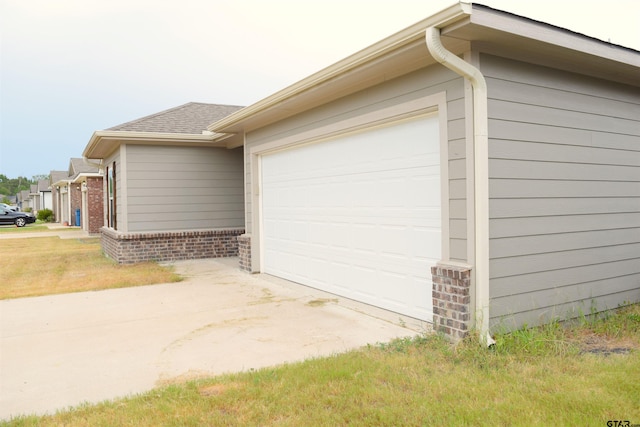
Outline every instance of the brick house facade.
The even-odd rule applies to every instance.
[[[51,171],[51,185],[53,208],[55,221],[65,225],[80,227],[90,234],[99,234],[104,223],[103,204],[103,179],[96,165],[88,164],[81,158],[71,158],[68,171]]]
[[[177,107],[147,116],[94,133],[82,155],[86,158],[100,161],[103,178],[103,217],[104,225],[101,229],[101,242],[104,254],[122,264],[141,262],[223,257],[234,257],[238,255],[238,236],[244,234],[243,171],[243,148],[222,144],[210,144],[214,136],[204,130],[209,124],[239,110],[240,106],[197,103],[188,103]]]
[[[76,211],[82,212],[82,198],[81,183],[77,182],[78,183],[72,183],[70,187],[69,192],[71,207],[71,215],[69,223],[70,226],[81,226],[81,221],[82,220],[78,221]]]
[[[86,229],[89,234],[100,234],[100,229],[104,224],[104,198],[103,179],[100,177],[88,177],[86,183],[87,211],[85,214],[87,225]]]

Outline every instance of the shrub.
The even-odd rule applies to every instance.
[[[53,214],[52,210],[48,209],[43,209],[38,211],[37,215],[37,219],[44,222],[52,222],[53,220]]]

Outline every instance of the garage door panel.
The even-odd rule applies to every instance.
[[[415,237],[410,243],[413,247],[411,249],[413,254],[417,257],[428,260],[434,264],[440,260],[441,256],[441,231],[428,228],[417,228],[419,229],[414,229]]]
[[[440,230],[426,227],[407,227],[402,222],[410,218],[397,218],[398,225],[390,224],[380,225],[374,221],[368,224],[362,223],[334,223],[328,224],[316,222],[302,223],[298,222],[294,223],[285,221],[269,221],[264,224],[269,227],[280,237],[268,237],[265,241],[270,248],[276,245],[280,248],[286,248],[288,252],[297,253],[301,251],[324,247],[328,250],[335,251],[342,248],[351,251],[364,251],[367,256],[376,252],[383,254],[397,255],[437,260],[440,256]]]
[[[262,211],[263,271],[291,280],[425,320],[432,321],[430,267],[440,259],[441,236],[439,144],[437,118],[424,118],[262,156]]]
[[[429,175],[439,169],[439,153],[432,154],[427,156],[413,155],[400,158],[385,158],[384,166],[380,164],[379,157],[377,162],[364,162],[358,158],[358,154],[341,154],[342,158],[325,160],[316,155],[317,151],[309,148],[314,146],[306,146],[299,149],[306,149],[313,158],[314,165],[306,164],[300,164],[300,170],[294,171],[282,171],[273,176],[264,179],[263,184],[273,185],[279,183],[289,184],[294,181],[305,186],[311,185],[316,180],[323,185],[329,183],[328,179],[333,178],[343,182],[346,177],[350,180],[367,179],[371,176],[382,176],[386,173],[391,173],[397,175],[406,175],[413,176],[417,174],[410,171],[417,169],[421,171],[417,175]],[[286,168],[288,162],[298,162],[295,158],[288,157],[286,161],[274,162],[273,168]],[[338,162],[343,161],[342,165],[333,165],[324,169],[317,167],[324,161]]]

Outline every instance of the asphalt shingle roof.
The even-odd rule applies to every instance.
[[[70,163],[69,176],[75,178],[78,174],[83,173],[96,173],[99,171],[97,166],[89,165],[81,158],[71,158]]]
[[[238,106],[212,104],[191,102],[183,105],[166,110],[125,123],[106,129],[110,131],[156,132],[163,133],[194,134],[200,134],[207,129],[207,126],[244,107]]]
[[[48,179],[38,180],[37,187],[39,192],[46,191],[50,191],[49,179],[48,181]]]
[[[50,173],[51,181],[51,183],[55,183],[62,180],[67,179],[69,176],[68,171],[56,171],[52,170]]]

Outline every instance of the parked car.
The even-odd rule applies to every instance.
[[[0,203],[0,208],[5,208],[3,209],[8,210],[18,212],[19,210],[18,206],[14,206],[3,203]]]
[[[18,227],[22,227],[27,224],[34,223],[37,219],[35,217],[29,214],[22,212],[17,212],[10,210],[5,209],[4,207],[0,207],[0,225],[14,225]]]

